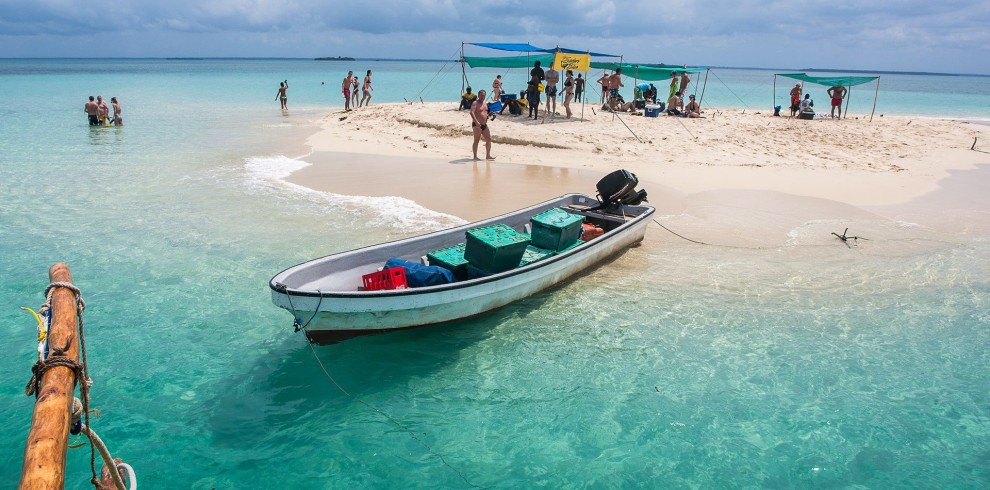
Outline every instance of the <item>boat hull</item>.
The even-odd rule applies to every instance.
[[[531,265],[483,278],[436,287],[386,291],[347,292],[295,291],[279,282],[280,276],[286,277],[291,268],[271,280],[272,296],[274,304],[293,312],[297,325],[304,327],[311,341],[323,343],[336,341],[356,336],[443,323],[474,317],[497,309],[551,287],[621,252],[643,240],[652,208],[646,207],[646,213],[595,239],[559,255]],[[427,236],[409,239],[412,243],[424,240]],[[454,230],[476,226],[478,222]]]

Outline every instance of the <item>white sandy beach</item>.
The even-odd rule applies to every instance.
[[[596,112],[588,104],[581,121],[579,104],[574,118],[557,117],[535,120],[506,114],[491,122],[496,162],[472,161],[469,113],[455,110],[455,103],[409,104],[380,104],[324,117],[321,131],[307,140],[314,152],[303,159],[314,164],[290,176],[291,181],[314,189],[349,195],[399,195],[438,211],[473,220],[568,192],[594,193],[594,183],[603,175],[621,167],[636,173],[661,216],[691,216],[695,228],[706,218],[720,224],[700,227],[723,237],[728,226],[741,228],[739,235],[752,236],[755,228],[766,230],[769,243],[777,243],[793,227],[811,219],[851,219],[877,212],[895,219],[926,218],[926,226],[944,226],[947,231],[975,231],[973,226],[948,219],[938,210],[990,213],[990,205],[976,188],[933,199],[950,176],[967,181],[986,179],[990,153],[969,150],[976,137],[978,151],[990,137],[990,127],[958,121],[915,117],[865,116],[856,113],[844,120],[819,119],[808,121],[749,111],[706,109],[704,119],[660,118]],[[910,202],[928,195],[925,206],[910,206]]]

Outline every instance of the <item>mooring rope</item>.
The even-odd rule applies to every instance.
[[[400,421],[383,410],[360,398],[355,397],[345,390],[332,376],[327,369],[317,353],[313,344],[309,337],[308,330],[305,334],[308,344],[320,368],[331,383],[342,393],[349,398],[365,406],[371,410],[380,414],[400,429],[407,432],[411,437],[419,443],[431,454],[437,457],[442,463],[456,474],[463,481],[468,485],[474,488],[482,488],[468,480],[464,474],[448,462],[443,455],[431,447],[428,443],[418,436],[414,430],[404,424]]]
[[[294,326],[297,332],[302,330],[312,353],[316,361],[328,380],[344,395],[378,413],[387,419],[397,427],[407,432],[411,437],[422,445],[428,452],[436,457],[468,485],[475,488],[481,488],[468,480],[463,473],[449,464],[442,454],[433,449],[430,445],[419,437],[414,431],[386,412],[360,398],[354,397],[336,381],[324,364],[315,349],[314,345],[306,328],[315,317],[319,310],[323,296],[321,290],[316,290],[320,297],[320,301],[315,309],[313,314],[307,322],[301,324],[301,318],[295,308],[286,285],[277,282],[276,289],[286,295],[294,318]]]

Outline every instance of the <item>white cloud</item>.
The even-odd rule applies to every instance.
[[[361,57],[388,57],[445,58],[463,41],[511,41],[619,53],[634,61],[746,66],[801,66],[932,71],[962,71],[990,73],[990,2],[973,0],[885,0],[870,2],[839,0],[827,2],[804,0],[670,0],[662,3],[651,0],[506,0],[490,3],[432,0],[350,2],[345,6],[313,0],[179,0],[169,1],[70,0],[0,1],[0,56],[75,56],[93,32],[114,33],[129,44],[99,46],[104,56],[321,56],[332,48],[336,53]],[[176,53],[177,46],[197,52]]]

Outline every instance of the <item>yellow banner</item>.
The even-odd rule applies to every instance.
[[[556,53],[553,67],[555,70],[562,71],[571,70],[581,72],[586,72],[590,70],[590,54],[574,54]]]

